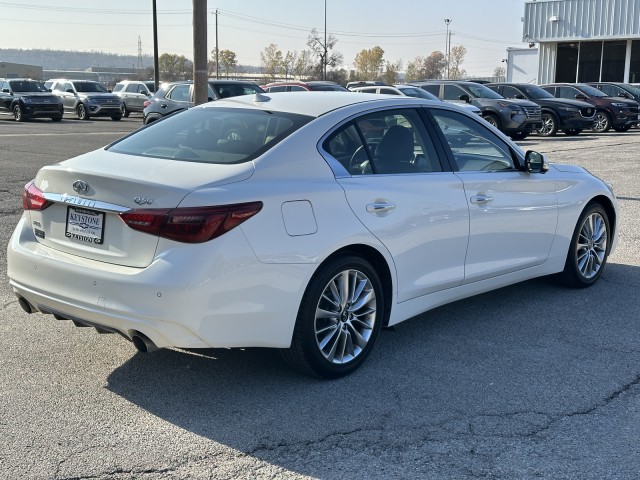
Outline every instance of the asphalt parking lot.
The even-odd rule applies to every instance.
[[[109,119],[17,122],[0,120],[0,478],[14,479],[309,478],[466,478],[631,479],[640,478],[640,252],[640,169],[639,164],[640,129],[599,135],[584,133],[576,137],[528,138],[519,145],[545,153],[551,161],[579,164],[614,185],[622,211],[619,243],[600,282],[587,290],[567,290],[545,279],[533,280],[442,307],[383,332],[367,364],[351,376],[335,381],[311,380],[287,369],[276,354],[268,349],[187,351],[169,348],[152,354],[139,354],[128,341],[114,335],[103,335],[48,316],[24,314],[10,290],[6,273],[6,244],[21,213],[21,190],[40,167],[99,147],[142,126],[140,115],[114,122]]]

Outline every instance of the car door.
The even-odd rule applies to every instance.
[[[75,112],[76,103],[78,99],[72,84],[69,82],[56,82],[56,83],[53,89],[56,95],[60,96],[62,99],[65,112]]]
[[[148,97],[142,92],[146,92],[146,87],[142,84],[131,83],[127,85],[125,92],[123,94],[123,99],[129,110],[136,111],[142,111],[144,102]]]
[[[509,145],[480,122],[457,113],[440,109],[430,109],[431,114],[444,139],[455,137],[455,141],[446,140],[451,160],[457,169],[456,174],[462,181],[469,212],[469,240],[465,265],[465,284],[505,274],[544,263],[547,259],[556,231],[558,210],[557,201],[557,185],[551,176],[523,172],[517,168],[515,154]]]
[[[417,110],[405,108],[376,111],[356,118],[333,133],[323,144],[325,150],[344,165],[351,175],[337,178],[355,215],[387,249],[394,259],[397,278],[397,300],[401,302],[427,294],[459,285],[463,280],[468,231],[468,210],[461,180],[441,164],[438,151]]]

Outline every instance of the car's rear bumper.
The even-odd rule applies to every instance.
[[[221,347],[272,347],[285,348],[289,346],[302,294],[315,265],[266,264],[258,261],[238,228],[215,240],[217,244],[213,250],[209,244],[191,245],[177,244],[159,256],[146,268],[125,267],[87,259],[55,250],[38,243],[24,216],[20,221],[9,243],[7,252],[8,276],[14,293],[28,302],[35,310],[118,332],[129,339],[141,332],[160,347],[172,346],[186,348]]]

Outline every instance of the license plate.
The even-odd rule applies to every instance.
[[[78,207],[68,206],[65,237],[78,240],[88,243],[97,244],[102,244],[104,236],[104,212],[100,212],[93,210]]]

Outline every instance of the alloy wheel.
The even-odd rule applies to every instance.
[[[577,266],[580,273],[585,279],[590,279],[596,276],[605,262],[607,249],[607,228],[605,220],[598,212],[593,212],[585,218],[579,232],[578,240],[576,243],[576,252]]]

